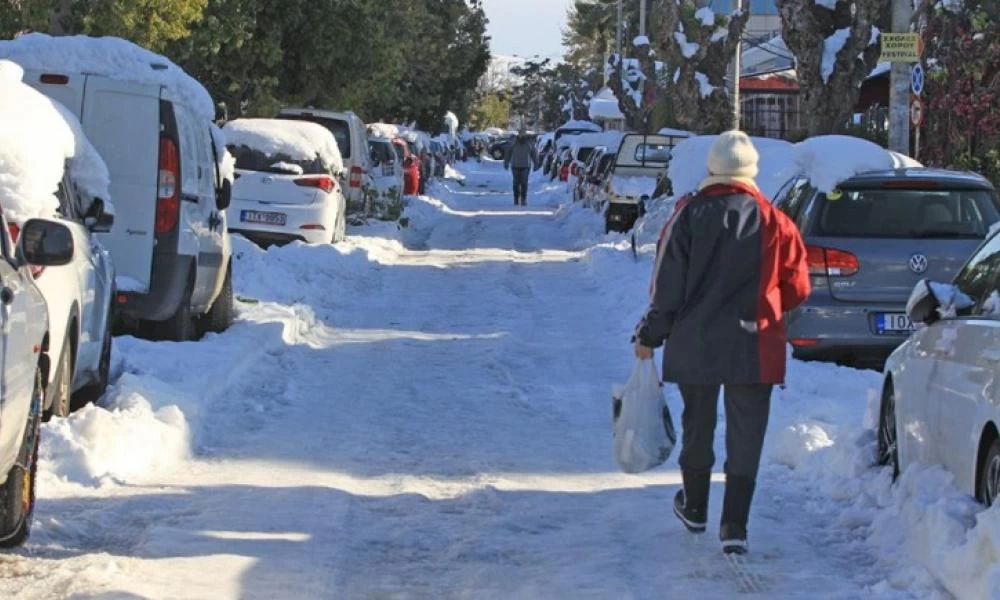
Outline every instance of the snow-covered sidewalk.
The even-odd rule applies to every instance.
[[[0,558],[0,596],[14,598],[726,598],[740,589],[715,541],[722,478],[714,485],[710,534],[694,539],[675,522],[669,506],[680,479],[675,455],[667,466],[637,477],[618,473],[611,455],[610,388],[627,377],[632,364],[628,339],[648,288],[649,256],[634,257],[625,238],[605,237],[600,215],[579,207],[563,207],[565,185],[534,182],[527,208],[513,207],[507,174],[493,161],[460,166],[466,181],[438,183],[408,208],[409,228],[382,224],[359,228],[337,247],[296,245],[264,252],[240,240],[235,270],[241,318],[230,332],[183,345],[116,339],[117,383],[104,404],[46,426],[34,537],[21,552]],[[874,437],[862,427],[879,374],[819,365],[792,364],[787,390],[777,391],[750,533],[750,564],[773,598],[945,597],[943,590],[899,547],[907,536],[886,471],[870,467]],[[717,470],[721,471],[724,430],[720,425]],[[679,420],[679,400],[671,390],[671,409]]]

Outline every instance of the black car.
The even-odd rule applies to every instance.
[[[516,136],[510,136],[498,139],[489,145],[488,152],[489,156],[496,160],[503,160],[509,147],[513,144]]]

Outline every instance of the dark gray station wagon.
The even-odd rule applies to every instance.
[[[806,244],[813,292],[804,306],[789,315],[789,338],[796,358],[834,361],[856,365],[881,367],[885,359],[915,329],[905,313],[905,303],[914,285],[921,279],[949,282],[1000,219],[1000,203],[993,185],[977,174],[920,168],[857,174],[829,194],[818,192],[804,175],[788,181],[775,197],[775,205],[792,218],[799,227]]]

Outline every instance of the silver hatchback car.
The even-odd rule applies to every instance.
[[[817,191],[804,175],[789,180],[775,196],[775,205],[792,218],[799,227],[806,244],[813,291],[808,301],[788,317],[789,337],[796,359],[823,360],[881,368],[889,354],[908,337],[915,327],[905,313],[905,304],[914,285],[921,279],[950,281],[1000,218],[1000,205],[995,188],[985,179],[975,174],[920,168],[864,173],[847,180],[829,194]]]

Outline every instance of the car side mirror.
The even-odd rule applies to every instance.
[[[24,224],[19,238],[21,255],[24,262],[31,265],[49,267],[63,266],[72,261],[74,254],[74,240],[70,229],[65,225],[56,221],[44,219],[30,219]]]
[[[114,213],[105,210],[105,203],[103,199],[99,198],[94,198],[84,218],[84,224],[92,233],[107,233],[111,231],[115,218]]]
[[[218,210],[222,211],[227,209],[231,205],[232,197],[232,182],[227,179],[223,179],[222,184],[216,189],[216,205]]]
[[[931,281],[925,279],[918,282],[913,289],[907,302],[906,309],[907,316],[915,323],[931,324],[943,318],[952,318],[974,306],[975,302],[955,285]]]

